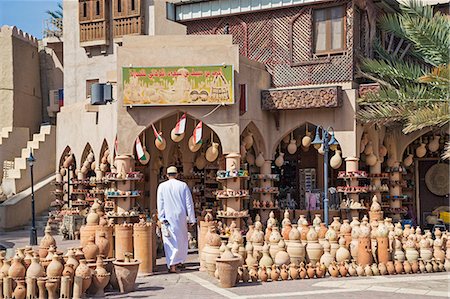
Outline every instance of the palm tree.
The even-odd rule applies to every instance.
[[[443,127],[450,122],[449,100],[450,88],[450,71],[449,60],[450,38],[450,24],[447,17],[438,12],[433,12],[432,6],[425,6],[420,2],[411,0],[407,3],[400,6],[400,13],[386,15],[380,19],[379,25],[382,30],[390,35],[389,43],[386,49],[379,41],[375,46],[376,59],[363,59],[359,72],[364,77],[379,83],[380,87],[379,92],[369,94],[363,98],[359,99],[361,109],[357,114],[358,119],[365,123],[369,123],[383,125],[402,124],[404,134],[428,127]],[[446,145],[446,158],[450,157],[450,147]],[[397,47],[391,47],[397,41]]]
[[[58,2],[57,5],[58,8],[57,9],[53,11],[48,10],[47,9],[46,14],[50,16],[51,20],[51,23],[58,29],[62,31],[62,27],[63,11],[63,6],[61,2]]]

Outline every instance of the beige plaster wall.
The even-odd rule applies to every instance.
[[[238,46],[232,44],[231,36],[125,36],[123,46],[119,49],[117,66],[118,72],[118,92],[119,98],[118,117],[118,128],[119,154],[132,154],[134,141],[138,134],[155,122],[179,111],[184,111],[195,118],[203,121],[216,132],[221,140],[223,152],[227,153],[239,150],[239,110],[238,105],[220,107],[217,111],[206,117],[202,117],[211,111],[215,106],[160,107],[122,107],[122,98],[121,71],[122,66],[170,66],[211,65],[226,64],[234,66],[235,74],[239,74],[239,61]],[[166,130],[166,135],[171,132]]]
[[[12,51],[13,47],[12,44],[12,29],[4,25],[0,30],[0,99],[1,103],[0,108],[0,128],[13,126],[13,90],[14,86],[13,79],[13,56]]]
[[[163,0],[146,0],[144,6],[144,11],[146,11],[145,26],[146,24],[146,35],[185,35],[187,30],[185,26],[178,23],[167,20],[166,15],[166,2],[170,2]]]
[[[29,136],[29,129],[27,128],[14,127],[12,131],[8,137],[0,140],[0,166],[2,170],[4,161],[14,161],[14,157],[20,157],[22,148],[26,147]],[[0,184],[3,178],[3,171],[0,171]]]

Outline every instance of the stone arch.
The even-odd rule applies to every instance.
[[[89,142],[85,145],[85,146],[83,151],[81,157],[80,161],[83,162],[85,161],[89,153],[92,152],[94,153],[93,149],[92,148],[92,147]],[[94,156],[95,158],[95,153]]]
[[[261,132],[254,122],[253,121],[249,121],[245,126],[242,126],[243,129],[240,133],[241,138],[244,138],[250,131],[253,135],[254,140],[253,147],[253,148],[255,152],[255,156],[256,156],[261,152],[262,152],[264,157],[266,158],[270,158],[270,154],[267,148],[267,144]]]
[[[71,147],[67,145],[61,154],[60,157],[58,165],[59,168],[62,168],[63,166],[63,164],[67,156],[72,155],[73,155],[74,162],[73,163],[75,169],[76,167],[76,158],[73,152],[72,151]]]
[[[101,147],[97,161],[101,161],[102,159],[102,158],[107,150],[109,151],[109,146],[107,141],[106,138],[105,138],[102,143]]]

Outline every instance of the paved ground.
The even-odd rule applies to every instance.
[[[155,275],[144,277],[139,277],[137,281],[138,288],[135,292],[124,295],[108,292],[107,298],[175,298],[179,299],[202,298],[212,299],[225,298],[247,299],[268,298],[300,298],[329,299],[344,298],[353,299],[387,298],[404,299],[441,298],[450,298],[450,273],[441,273],[368,277],[310,279],[290,281],[284,281],[261,283],[242,283],[231,289],[223,289],[219,287],[216,279],[209,277],[207,273],[199,272],[197,262],[198,258],[196,254],[192,254],[188,256],[187,270],[179,274],[166,274],[164,257],[158,260],[158,271]],[[27,245],[29,241],[28,231],[14,231],[16,232],[0,233],[0,244],[14,245],[18,247]],[[59,250],[63,250],[67,248],[77,246],[80,241],[62,241],[60,237],[55,236]]]

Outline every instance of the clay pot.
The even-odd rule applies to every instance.
[[[412,273],[418,273],[419,269],[419,265],[418,261],[415,261],[411,263],[411,269]]]
[[[339,271],[338,267],[337,267],[335,262],[332,262],[328,268],[328,271],[331,276],[337,278],[335,277],[339,277]]]
[[[291,263],[289,266],[289,274],[291,278],[291,279],[296,280],[294,279],[298,279],[299,273],[298,268],[297,270],[297,265],[295,263]]]
[[[282,280],[288,280],[289,278],[289,273],[285,264],[284,263],[281,267],[280,274]]]
[[[299,273],[300,280],[301,279],[305,279],[307,275],[307,271],[306,268],[305,268],[303,263],[301,263],[298,271]]]
[[[47,279],[45,285],[46,288],[48,293],[48,299],[56,299],[58,298],[57,294],[58,284],[58,280],[56,279]]]
[[[325,240],[322,244],[324,252],[320,258],[320,263],[325,265],[328,269],[329,266],[334,260],[333,256],[330,253],[330,246],[329,242]]]
[[[265,266],[261,266],[261,270],[259,274],[259,279],[263,282],[267,282],[269,277],[267,273],[266,268]]]
[[[315,269],[316,273],[316,277],[318,278],[322,278],[326,275],[327,269],[327,267],[323,264],[316,263],[316,267]]]
[[[388,261],[386,264],[386,268],[389,275],[392,275],[396,273],[395,271],[395,267],[393,262],[392,261]]]
[[[15,289],[14,290],[13,294],[13,298],[18,299],[25,299],[26,297],[26,292],[25,281],[23,280],[15,280],[16,284],[17,284]]]
[[[88,288],[90,287],[92,280],[92,270],[87,266],[86,262],[87,261],[83,259],[79,261],[81,262],[80,263],[75,272],[75,275],[83,278],[82,287],[82,293],[85,293]]]
[[[380,262],[378,265],[378,268],[380,275],[386,275],[388,273],[387,269],[386,264]]]
[[[340,217],[333,217],[333,221],[330,225],[330,227],[332,227],[338,235],[340,232],[341,225],[340,221]]]
[[[110,273],[107,273],[107,272],[103,265],[103,259],[99,256],[97,257],[96,268],[93,277],[93,283],[95,288],[94,292],[96,297],[104,297],[104,289],[109,282],[110,278]]]
[[[427,151],[426,146],[426,144],[425,143],[421,143],[419,147],[418,148],[417,147],[415,152],[417,157],[420,158],[424,157],[425,156]]]
[[[395,272],[398,274],[402,274],[403,272],[403,265],[401,261],[395,261],[394,268],[395,266]]]
[[[272,266],[273,265],[273,261],[269,253],[269,248],[267,244],[267,242],[263,247],[263,255],[259,262],[260,267],[261,266],[264,266],[268,268]]]
[[[289,145],[287,147],[287,151],[292,155],[296,153],[297,149],[297,144],[295,139],[291,139]]]
[[[337,169],[341,167],[342,163],[342,159],[340,155],[341,153],[341,151],[340,150],[336,150],[335,153],[330,160],[330,165],[333,169]]]
[[[61,276],[64,269],[64,267],[60,261],[58,256],[55,254],[52,259],[52,260],[48,266],[47,265],[46,273],[48,278],[58,278]]]
[[[219,272],[220,282],[221,287],[225,288],[229,288],[234,287],[236,283],[237,271],[240,261],[239,257],[227,257],[227,249],[221,257],[216,259],[218,272]]]
[[[11,265],[8,270],[8,276],[14,279],[23,279],[25,278],[26,270],[25,266],[22,263],[21,258],[16,255],[13,259],[13,261]]]
[[[308,260],[314,264],[318,262],[323,253],[323,248],[321,244],[319,244],[317,240],[318,236],[316,232],[312,226],[311,225],[307,235],[307,243],[306,250],[308,258]]]
[[[315,266],[314,268],[310,262],[307,266],[307,270],[306,270],[308,278],[312,278],[311,279],[315,277]]]
[[[305,254],[306,256],[305,246],[298,240],[290,240],[288,244],[287,243],[287,248],[286,250],[290,257],[291,262],[297,264],[298,264],[305,261]],[[292,235],[292,230],[291,233]]]
[[[36,256],[32,258],[32,261],[26,272],[26,277],[29,278],[34,278],[41,277],[45,276],[45,272],[39,261],[39,257]]]
[[[135,288],[135,282],[137,277],[140,261],[136,260],[130,260],[130,256],[126,256],[126,259],[121,261],[113,261],[114,269],[115,274],[118,282],[120,293],[127,293],[133,291]]]
[[[98,234],[98,238],[95,238],[95,245],[99,246],[98,247],[98,254],[106,257],[109,254],[110,246],[109,240],[106,237],[106,236],[105,232],[101,232]]]
[[[282,240],[280,240],[278,244],[278,247],[279,249],[275,256],[275,264],[279,265],[278,266],[290,264],[290,258],[288,253],[286,252],[285,247],[285,242]]]
[[[280,152],[278,156],[275,160],[274,162],[277,167],[280,168],[283,166],[284,162],[284,156],[285,154],[281,152]]]
[[[84,246],[83,251],[86,260],[90,261],[95,260],[97,256],[99,253],[99,248],[94,242],[95,239],[94,236],[91,236],[88,241],[87,245]]]
[[[51,228],[49,224],[48,223],[44,230],[45,234],[44,236],[41,240],[40,244],[40,248],[48,248],[51,246],[56,246],[56,242],[54,238],[52,237],[51,232]],[[45,256],[42,256],[40,252],[40,257],[45,259],[46,253]]]
[[[258,280],[258,276],[257,265],[253,265],[252,267],[248,267],[250,268],[249,273],[250,278],[251,282],[257,282]]]
[[[386,237],[378,237],[377,240],[377,244],[378,248],[377,249],[378,261],[381,263],[386,263],[390,260],[389,243],[389,239]]]
[[[357,274],[356,270],[356,266],[353,261],[349,266],[348,269],[348,274],[351,276],[356,276]]]
[[[258,156],[256,157],[255,164],[257,167],[262,167],[264,165],[265,161],[263,154],[260,152]]]
[[[278,281],[279,277],[279,271],[276,264],[273,264],[271,270],[270,274],[271,276],[271,280],[274,281]]]
[[[318,231],[318,239],[321,240],[319,239],[324,239],[326,234],[328,230],[328,229],[325,224],[326,223],[320,223],[320,227]]]
[[[372,264],[372,258],[371,239],[368,237],[360,237],[358,241],[358,249],[357,260],[358,264],[363,265],[363,266]]]
[[[75,258],[75,253],[73,249],[69,249],[67,253],[67,259],[65,263],[67,265],[72,265],[74,270],[78,267],[79,263],[76,257]]]
[[[339,240],[339,248],[336,252],[336,261],[339,263],[349,260],[351,256],[349,251],[345,246],[345,238],[341,237]]]

